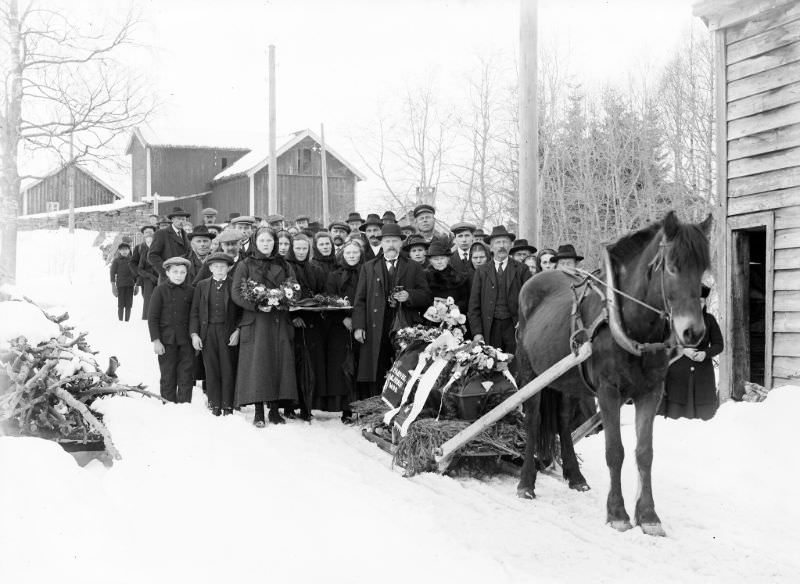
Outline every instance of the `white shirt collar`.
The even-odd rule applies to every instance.
[[[495,266],[497,270],[499,268],[497,267],[502,267],[502,269],[506,269],[504,268],[506,267],[508,258],[505,259],[501,261],[495,261]]]

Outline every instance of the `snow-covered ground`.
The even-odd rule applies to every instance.
[[[134,583],[275,581],[320,582],[800,582],[800,513],[796,507],[798,438],[793,421],[800,409],[800,387],[774,390],[764,403],[726,403],[711,422],[656,420],[654,486],[657,508],[669,537],[649,538],[636,529],[619,534],[603,524],[608,480],[601,435],[588,438],[577,446],[592,491],[577,494],[553,476],[539,475],[536,501],[517,500],[512,477],[457,480],[432,474],[405,479],[383,453],[333,416],[318,415],[311,426],[300,422],[258,430],[251,425],[252,411],[221,419],[209,416],[197,391],[192,405],[163,405],[144,398],[112,398],[99,405],[123,459],[109,469],[94,461],[82,469],[54,443],[28,438],[0,438],[0,582]],[[101,252],[91,246],[96,233],[22,232],[19,287],[33,297],[70,310],[71,322],[86,331],[103,364],[111,353],[121,359],[120,379],[157,388],[158,369],[142,320],[119,324]],[[632,413],[626,409],[624,487],[630,513],[637,493]],[[135,297],[134,316],[141,316],[141,297]]]

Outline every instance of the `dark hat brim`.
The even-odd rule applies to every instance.
[[[537,253],[537,248],[533,246],[529,245],[525,245],[521,246],[516,246],[512,247],[509,251],[510,254],[513,254],[519,251],[525,250],[529,251],[533,254]]]
[[[145,233],[143,232],[147,229],[151,229],[155,231],[157,230],[157,226],[155,225],[148,225],[150,224],[140,227],[140,233]]]
[[[574,259],[577,261],[582,261],[585,257],[577,254],[556,254],[553,258],[557,261],[563,259]]]
[[[503,233],[489,234],[484,236],[487,242],[491,242],[494,238],[505,237],[509,238],[512,242],[516,240],[516,234],[509,232],[505,232],[507,233]]]
[[[378,238],[382,240],[385,237],[396,237],[403,241],[407,239],[407,236],[401,233],[392,233],[388,234],[381,234]]]
[[[187,234],[187,238],[190,240],[196,237],[206,237],[210,239],[213,239],[217,237],[217,234],[210,232],[206,231],[196,232],[192,231],[194,232]]]
[[[426,250],[430,247],[430,243],[423,240],[424,241],[415,240],[411,241],[407,241],[408,236],[406,236],[406,241],[403,245],[403,249],[407,249],[408,250],[416,246],[423,246]]]
[[[377,226],[381,228],[384,226],[383,222],[367,221],[365,221],[359,228],[360,231],[365,232],[367,227],[371,225]]]
[[[174,218],[175,217],[185,217],[187,218],[191,216],[191,213],[183,211],[184,212],[175,212],[167,214],[167,218],[170,220]]]

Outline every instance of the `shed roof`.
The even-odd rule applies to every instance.
[[[189,128],[185,127],[165,129],[157,129],[148,124],[142,124],[132,129],[125,151],[126,155],[130,153],[133,140],[138,139],[143,146],[167,148],[187,148],[249,151],[249,148],[242,144],[233,146],[209,145],[207,131],[199,128]]]
[[[253,150],[216,175],[213,180],[218,181],[228,180],[235,177],[254,174],[268,166],[269,160],[268,148],[263,146]],[[285,136],[278,137],[275,141],[278,145],[276,155],[278,157],[282,156],[305,138],[310,138],[320,145],[322,139],[309,129],[304,129]],[[366,180],[366,176],[345,159],[326,143],[326,151],[345,166],[360,180]]]
[[[715,30],[732,26],[754,17],[760,14],[781,6],[795,3],[798,0],[696,0],[693,4],[693,14],[702,19],[711,30]]]
[[[108,177],[100,178],[99,174],[104,174],[100,168],[96,168],[94,172],[88,169],[86,164],[78,162],[75,166],[111,192],[118,200],[126,198],[119,189],[112,185],[113,180]],[[56,175],[72,163],[64,162],[52,168],[41,176],[35,177],[29,177],[22,180],[20,187],[20,193],[24,193],[42,182],[46,179]]]

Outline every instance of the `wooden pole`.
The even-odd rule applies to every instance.
[[[321,124],[320,130],[321,142],[321,166],[322,188],[322,222],[325,229],[329,225],[330,217],[328,185],[327,180],[327,163],[326,148],[324,128],[324,124]]]
[[[519,211],[519,219],[518,234],[522,237],[527,237],[536,247],[541,247],[538,186],[538,111],[537,88],[537,0],[520,0],[520,60],[519,83],[519,179],[518,183]]]
[[[273,215],[278,213],[277,171],[276,140],[276,90],[275,67],[275,46],[270,44],[269,49],[269,155],[268,178],[268,214]]]
[[[445,472],[451,463],[456,452],[472,440],[483,431],[507,415],[521,404],[540,392],[567,371],[589,358],[592,353],[591,343],[584,343],[580,348],[577,355],[570,353],[494,408],[446,442],[434,453],[439,472]]]
[[[67,176],[68,198],[69,209],[68,220],[68,231],[70,234],[74,233],[75,227],[75,172],[76,170],[74,160],[74,132],[70,131],[69,156],[69,162],[67,168]],[[72,121],[72,126],[74,129],[74,118]]]

